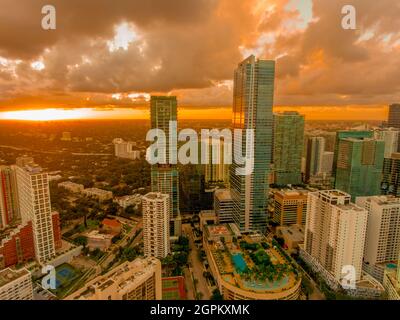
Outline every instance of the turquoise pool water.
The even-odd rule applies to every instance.
[[[233,255],[232,259],[235,266],[235,268],[238,273],[242,273],[246,268],[247,266],[245,261],[241,253]]]
[[[393,263],[389,263],[388,262],[387,267],[391,269],[396,269],[397,267],[397,265]]]

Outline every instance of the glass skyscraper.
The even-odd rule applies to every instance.
[[[170,121],[177,121],[177,100],[175,96],[152,96],[150,105],[151,125],[151,129],[159,129],[165,132],[166,139],[165,144],[166,154],[166,164],[156,164],[151,166],[151,192],[158,192],[170,195],[171,221],[171,233],[176,234],[180,233],[178,225],[177,226],[176,221],[180,221],[179,208],[179,172],[176,164],[171,164],[172,156],[170,153]],[[177,157],[177,151],[175,146],[171,145],[171,150]]]
[[[273,160],[275,176],[275,183],[278,185],[285,185],[292,184],[297,185],[302,183],[301,167],[304,139],[304,116],[299,114],[298,112],[289,112],[278,113],[274,114],[273,139]]]
[[[362,196],[380,195],[381,191],[381,185],[384,154],[384,141],[370,138],[347,138],[339,140],[336,171],[335,188],[341,190],[350,194],[353,200],[357,197]]]
[[[248,175],[238,175],[236,169],[241,166],[233,161],[230,170],[231,193],[233,202],[233,219],[235,223],[242,232],[253,231],[265,231],[267,222],[266,210],[268,189],[268,176],[271,157],[273,116],[272,112],[274,89],[275,62],[267,60],[257,60],[254,56],[250,56],[239,64],[234,74],[233,120],[232,125],[233,129],[242,129],[242,155],[249,154],[250,150],[246,150],[246,129],[254,129],[254,165],[253,172]],[[240,150],[237,146],[239,142],[233,139],[234,153],[237,154]]]

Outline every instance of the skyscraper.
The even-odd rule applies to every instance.
[[[56,246],[54,237],[53,220],[51,209],[48,174],[43,172],[41,167],[34,163],[33,159],[19,158],[16,163],[24,166],[16,166],[18,191],[20,210],[23,224],[32,220],[32,229],[34,237],[35,250],[36,258],[40,263],[44,263],[54,258]]]
[[[366,238],[364,254],[364,264],[362,268],[382,283],[385,268],[388,263],[396,261],[400,252],[400,199],[392,196],[372,196],[370,197],[357,197],[356,204],[364,208],[368,211],[368,218]]]
[[[170,252],[170,235],[169,231],[170,211],[170,198],[168,194],[164,194],[151,192],[143,196],[142,200],[144,243],[144,250],[145,256],[152,256],[161,259],[166,257]]]
[[[170,195],[170,204],[171,212],[170,216],[171,222],[171,234],[180,235],[180,231],[179,194],[179,174],[178,169],[173,158],[177,156],[177,146],[170,142],[175,139],[170,131],[170,121],[177,121],[177,100],[175,96],[152,96],[150,104],[151,126],[152,129],[160,129],[165,133],[166,139],[165,143],[166,157],[166,164],[156,164],[151,167],[151,188],[152,192],[158,192]],[[173,154],[169,154],[171,149]]]
[[[389,106],[388,125],[390,127],[392,127],[400,129],[400,104],[393,104]]]
[[[268,188],[268,176],[271,157],[273,116],[272,111],[274,90],[275,62],[266,60],[257,60],[254,56],[250,56],[239,64],[234,74],[233,120],[232,125],[233,129],[254,129],[254,167],[251,175],[238,175],[236,170],[239,166],[234,160],[230,170],[230,184],[233,203],[233,218],[239,229],[243,232],[260,230],[262,231],[266,229],[267,218],[266,211]],[[233,139],[235,153],[249,154],[250,150],[246,150],[246,130],[242,131],[242,149],[240,149],[239,140]]]
[[[10,225],[15,224],[20,220],[19,208],[18,199],[18,193],[15,166],[0,166],[0,229],[4,228]]]
[[[323,162],[323,155],[325,148],[325,139],[322,137],[309,137],[307,143],[307,153],[306,164],[305,181],[308,182],[311,176],[317,175],[322,172]]]
[[[334,148],[334,156],[332,170],[332,173],[334,177],[336,174],[336,168],[338,153],[338,148],[340,139],[349,138],[372,138],[374,133],[372,132],[374,131],[347,131],[341,130],[336,133],[336,138]]]
[[[374,137],[378,140],[383,140],[385,144],[385,148],[384,155],[385,158],[389,158],[392,154],[392,153],[396,153],[398,149],[399,137],[399,133],[400,133],[399,129],[392,128],[389,128],[385,129],[379,129],[374,131]]]
[[[297,184],[301,184],[302,180],[301,175],[301,165],[304,137],[304,116],[299,114],[298,112],[284,112],[274,114],[273,139],[273,160],[275,175],[275,183],[279,185]]]
[[[308,194],[307,216],[306,220],[304,250],[307,255],[312,258],[308,261],[313,261],[325,270],[338,282],[343,278],[343,266],[353,266],[355,273],[355,280],[360,280],[362,273],[362,266],[365,237],[367,225],[367,210],[356,205],[350,202],[350,195],[338,190],[322,191],[312,192]]]
[[[394,153],[388,158],[384,158],[383,171],[381,187],[381,194],[386,195],[393,195],[397,197],[400,197],[400,153]]]
[[[384,142],[381,140],[377,140],[370,138],[345,138],[339,140],[335,182],[335,188],[351,194],[353,200],[359,196],[368,196],[380,194],[384,154]]]

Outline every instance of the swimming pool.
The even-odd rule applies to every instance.
[[[247,265],[242,255],[242,254],[239,253],[232,256],[233,262],[235,266],[236,271],[239,273],[241,273],[246,269]]]

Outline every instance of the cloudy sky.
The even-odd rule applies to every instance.
[[[54,107],[139,107],[144,105],[149,94],[172,94],[178,96],[180,105],[189,108],[227,107],[231,105],[233,71],[238,62],[250,54],[277,61],[277,77],[275,101],[276,106],[377,106],[386,105],[400,100],[400,1],[394,0],[151,0],[0,0],[0,110]],[[57,30],[46,31],[41,28],[41,8],[48,3],[54,5],[57,11]],[[341,10],[345,4],[353,4],[357,11],[357,30],[344,30],[341,26],[342,15]]]

